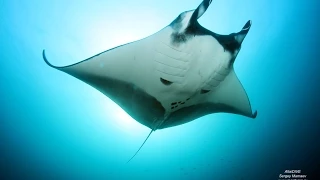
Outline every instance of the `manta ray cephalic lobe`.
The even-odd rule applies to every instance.
[[[253,118],[257,117],[257,111],[252,113],[250,102],[246,93],[234,71],[233,64],[240,50],[241,45],[251,26],[251,21],[247,22],[240,32],[227,35],[220,35],[206,29],[199,24],[198,20],[211,4],[211,0],[205,0],[195,9],[181,13],[173,22],[158,32],[146,38],[110,49],[77,63],[59,68],[49,63],[43,50],[43,58],[48,65],[75,77],[90,85],[108,97],[116,103],[137,121],[151,129],[149,136],[153,131],[183,124],[208,114],[221,112],[237,114]]]

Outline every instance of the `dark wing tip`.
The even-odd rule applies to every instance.
[[[204,1],[208,7],[212,2],[212,0],[204,0]]]
[[[257,114],[257,110],[252,114],[251,118],[255,119],[256,118],[258,113]]]
[[[43,58],[46,64],[53,68],[59,68],[59,67],[52,65],[47,59],[45,53],[45,48],[42,53]]]
[[[243,30],[249,30],[250,26],[251,28],[252,23],[251,19],[250,21],[249,19],[242,29]]]
[[[49,65],[50,67],[54,67],[47,59],[45,53],[45,49],[43,49],[42,55],[44,60],[48,66]]]

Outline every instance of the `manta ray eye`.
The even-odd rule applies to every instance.
[[[160,78],[160,80],[163,84],[167,86],[172,84],[173,82],[166,80],[162,78]]]

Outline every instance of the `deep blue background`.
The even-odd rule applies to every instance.
[[[167,25],[180,13],[197,7],[201,0],[179,1],[162,0],[80,1],[0,0],[0,172],[0,179],[246,179],[275,179],[287,169],[299,169],[311,179],[316,176],[316,171],[320,169],[319,146],[320,141],[319,94],[320,72],[319,44],[320,38],[319,3],[315,0],[241,0],[214,0],[200,21],[203,26],[217,33],[226,34],[239,31],[248,19],[254,22],[235,63],[235,70],[249,96],[253,109],[257,109],[259,113],[255,120],[240,116],[221,113],[206,116],[184,125],[157,131],[153,134],[139,153],[129,164],[125,164],[138,148],[149,133],[149,129],[130,118],[112,101],[88,85],[68,75],[48,67],[44,62],[41,55],[42,49],[46,49],[48,58],[54,65],[67,65],[81,60],[115,46],[145,37],[152,34]]]

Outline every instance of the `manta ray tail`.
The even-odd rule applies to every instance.
[[[152,129],[150,133],[149,134],[140,147],[136,152],[127,162],[128,163],[134,158],[143,146],[150,136],[154,130]]]

